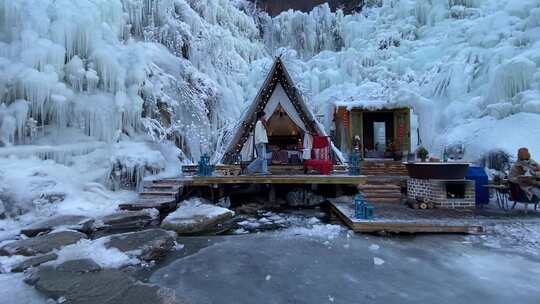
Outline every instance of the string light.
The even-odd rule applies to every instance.
[[[312,133],[316,133],[315,122],[314,120],[309,120],[303,111],[305,108],[301,106],[299,101],[301,98],[297,88],[292,84],[292,80],[285,69],[280,58],[277,58],[274,68],[270,73],[272,73],[269,83],[261,90],[261,94],[259,100],[255,100],[260,103],[256,108],[258,112],[264,110],[277,86],[278,82],[282,85],[288,98],[290,99],[293,106],[308,129]],[[250,117],[251,123],[245,121],[242,123],[243,131],[241,136],[236,146],[236,156],[241,151],[241,147],[246,143],[252,130],[255,125],[254,120],[254,116]],[[228,151],[226,154],[231,155]],[[249,130],[246,128],[249,126]]]

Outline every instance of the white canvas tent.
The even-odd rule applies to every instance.
[[[266,119],[270,121],[278,112],[281,116],[285,115],[290,123],[294,125],[295,129],[300,130],[304,149],[303,158],[308,160],[311,155],[311,144],[313,136],[327,136],[323,128],[316,120],[314,116],[305,103],[302,97],[299,93],[285,67],[282,60],[278,57],[275,61],[264,83],[252,104],[242,119],[223,157],[222,162],[226,164],[231,164],[239,160],[248,161],[255,157],[253,139],[253,132],[256,121],[256,113],[263,110],[266,114]],[[332,142],[332,147],[336,163],[345,163],[340,153]]]

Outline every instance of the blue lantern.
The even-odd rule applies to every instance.
[[[355,218],[358,219],[363,219],[365,215],[365,201],[364,197],[362,193],[357,194],[354,199],[355,213]]]
[[[211,176],[215,170],[215,166],[211,165],[210,162],[210,158],[207,154],[203,154],[205,155],[202,155],[198,163],[198,175],[201,176]]]
[[[364,207],[364,219],[369,220],[373,219],[374,217],[374,205],[370,204],[366,204]]]

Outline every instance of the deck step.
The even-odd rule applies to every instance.
[[[169,188],[155,188],[145,187],[141,193],[161,193],[169,195],[171,194],[175,194],[179,193],[179,189]]]
[[[384,203],[397,204],[401,203],[401,198],[371,198],[365,200],[369,203],[375,204],[380,203]]]
[[[143,187],[164,188],[179,188],[182,186],[177,182],[173,180],[160,180],[158,181],[147,181],[143,183]]]
[[[375,191],[379,190],[384,191],[400,191],[401,187],[397,185],[389,184],[367,184],[363,185],[359,185],[358,188],[359,190],[364,191]]]
[[[160,210],[169,209],[175,209],[177,205],[176,199],[138,199],[137,201],[120,204],[119,207],[122,210],[126,210],[133,211],[147,209],[156,209]]]
[[[365,199],[369,201],[369,200],[380,199],[396,199],[401,200],[401,194],[375,194],[371,195],[368,195],[364,196]]]
[[[365,175],[376,176],[386,176],[390,175],[395,176],[407,176],[407,170],[404,164],[398,161],[382,160],[384,161],[366,161],[362,162],[361,173]]]
[[[178,191],[149,191],[145,190],[145,191],[139,193],[140,196],[176,196],[178,193]]]
[[[157,184],[145,184],[142,186],[146,189],[172,189],[177,190],[181,187],[180,186],[173,184],[159,184],[155,183]]]

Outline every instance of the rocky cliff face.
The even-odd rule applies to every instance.
[[[256,3],[259,7],[268,12],[271,16],[275,16],[284,11],[291,9],[307,12],[311,11],[314,7],[324,3],[328,3],[333,10],[339,8],[343,8],[346,12],[350,12],[354,10],[360,6],[364,1],[364,0],[295,0],[294,1],[288,0],[250,0]]]

